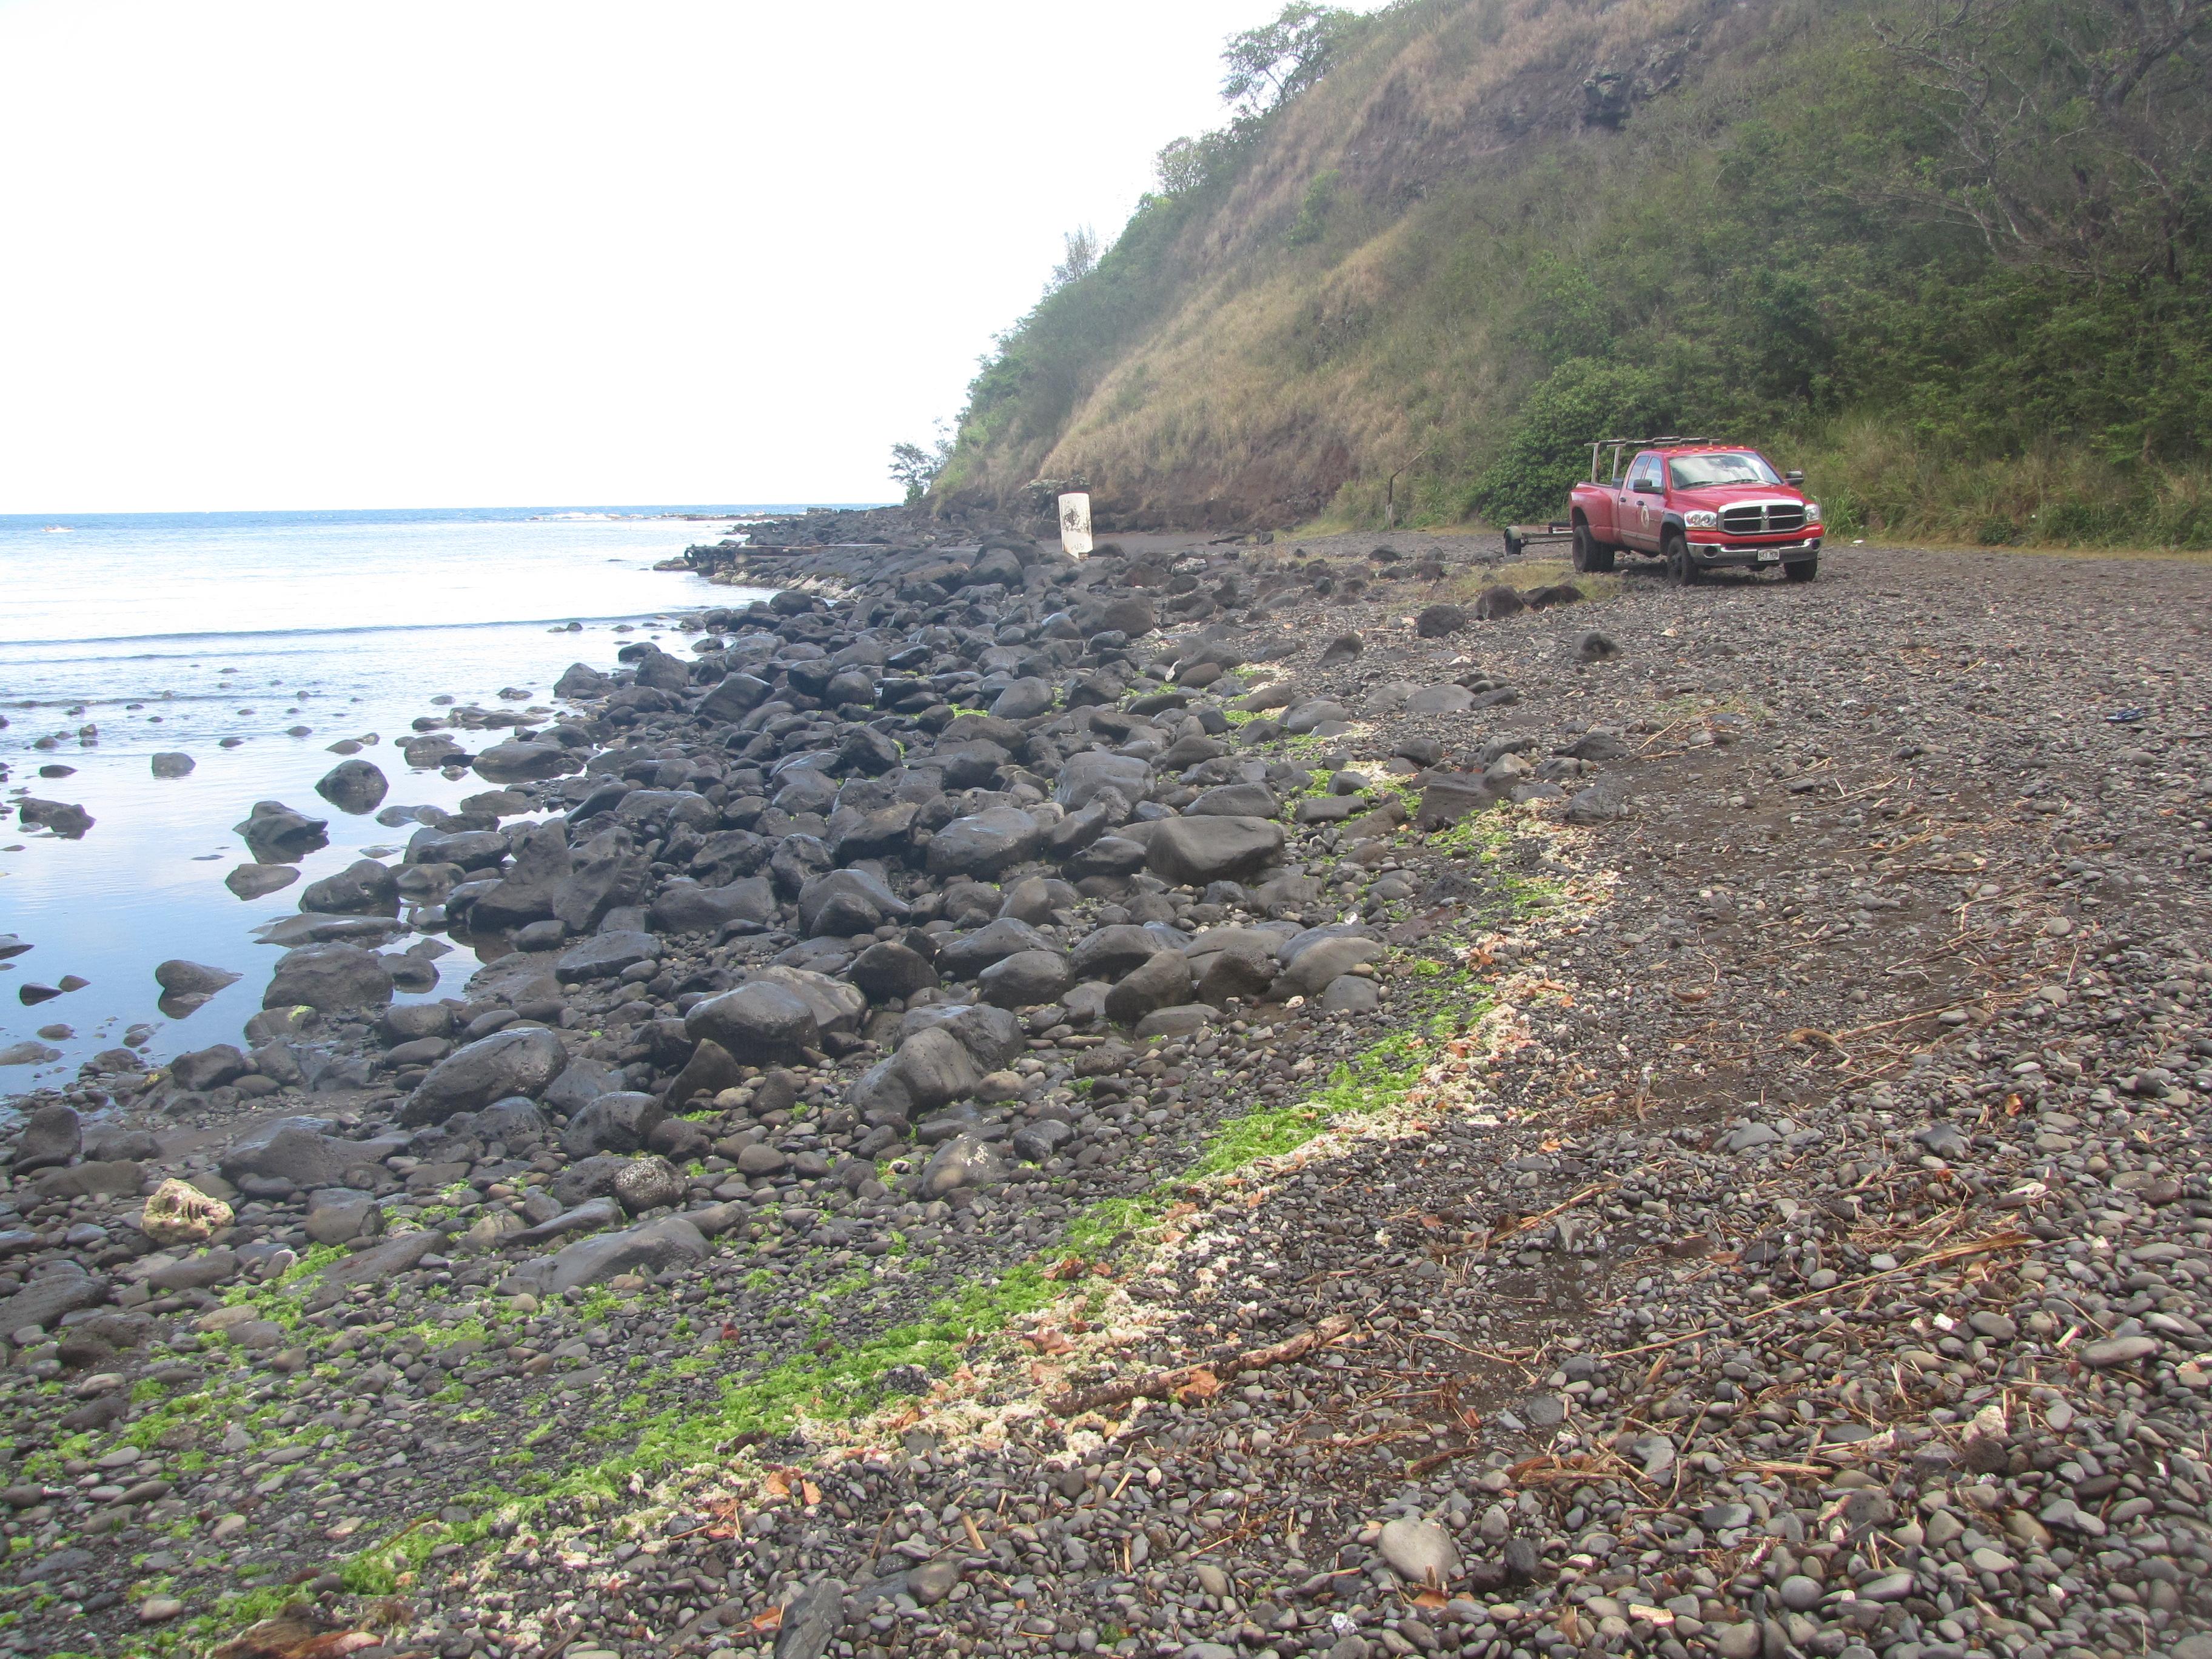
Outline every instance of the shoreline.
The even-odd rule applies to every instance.
[[[2071,946],[2118,917],[2045,908],[1977,940],[1987,987],[1778,978],[1750,904],[1785,847],[1900,866],[1864,931],[1939,921],[1936,889],[1852,804],[1884,759],[1838,705],[1759,684],[1748,659],[1831,672],[1792,629],[1898,628],[1905,613],[1855,572],[1808,593],[1745,582],[1678,594],[1627,580],[1605,599],[1474,623],[1466,605],[1501,569],[1454,538],[1431,574],[1350,537],[1297,550],[1130,538],[1079,566],[988,520],[953,543],[891,510],[842,522],[910,541],[757,556],[799,578],[769,604],[704,609],[716,651],[626,647],[622,673],[564,676],[565,716],[476,755],[497,828],[424,829],[401,863],[356,865],[304,917],[251,1046],[182,1056],[118,1126],[33,1123],[15,1146],[13,1313],[43,1307],[53,1336],[8,1354],[24,1653],[88,1633],[27,1598],[41,1583],[126,1649],[142,1628],[216,1641],[277,1607],[299,1572],[323,1626],[362,1629],[383,1594],[412,1604],[380,1649],[586,1653],[1018,1650],[1063,1636],[1115,1652],[1554,1651],[1597,1638],[1741,1656],[1744,1639],[1887,1650],[1905,1643],[2026,1656],[2045,1605],[1931,1523],[2017,1512],[2062,1443],[2135,1470],[2103,1360],[2071,1371],[2028,1256],[2067,1259],[2063,1190],[2092,1178],[2137,1261],[2191,1232],[2126,1132],[2098,1172],[1948,1110],[1929,1066],[2012,1074],[2008,1025],[2073,1018],[2037,991]],[[2032,867],[1972,726],[1943,732],[1905,817],[2002,869]],[[358,945],[417,904],[514,934],[455,1006],[385,1004],[398,963]],[[2166,1612],[2170,1640],[2197,1617],[2042,1520],[2002,1535],[2106,1615]],[[1623,1000],[1638,968],[1671,972],[1682,908],[1699,950],[1751,976],[1723,1000],[1767,1042],[1706,1043],[1705,997]],[[2133,1418],[2174,1448],[2203,1401],[2173,1332],[2112,1361],[2149,1379]],[[138,1200],[173,1173],[236,1210],[213,1246],[154,1242]],[[1735,791],[1726,915],[1691,868],[1652,883]],[[1814,1349],[1872,1354],[1930,1354],[1887,1406]],[[2110,1066],[2050,1073],[2050,1122],[2111,1113]],[[2183,1121],[2203,1103],[2185,1081],[2129,1095],[2140,1124]],[[1857,1071],[1868,1031],[1914,1038],[1895,1070]],[[1867,559],[1884,585],[1915,579],[1908,556]],[[37,1387],[51,1376],[82,1401],[59,1420]],[[1903,1312],[1844,1305],[1879,1285]]]

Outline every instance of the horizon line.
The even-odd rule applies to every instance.
[[[370,507],[278,507],[212,508],[31,510],[0,509],[0,520],[21,520],[110,519],[139,517],[232,516],[250,514],[306,514],[580,513],[624,513],[644,516],[687,513],[718,517],[738,513],[866,510],[901,504],[894,501],[836,501],[820,500],[728,502],[532,503]]]

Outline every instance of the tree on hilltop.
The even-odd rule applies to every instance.
[[[1222,97],[1242,114],[1256,118],[1298,94],[1324,75],[1346,42],[1357,15],[1345,9],[1292,0],[1272,22],[1230,36],[1222,57],[1228,71],[1222,82]]]

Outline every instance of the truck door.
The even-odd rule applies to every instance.
[[[1623,544],[1641,551],[1656,552],[1659,547],[1664,500],[1657,487],[1662,483],[1663,461],[1656,452],[1640,453],[1624,479],[1616,501],[1618,537]],[[1639,484],[1651,487],[1639,489]]]

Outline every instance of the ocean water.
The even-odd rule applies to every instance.
[[[0,1067],[0,1096],[72,1077],[82,1060],[135,1034],[148,1060],[239,1037],[280,952],[252,937],[255,927],[296,912],[304,885],[362,856],[400,848],[416,825],[391,828],[331,808],[312,787],[339,759],[327,745],[354,738],[392,781],[384,805],[453,805],[489,784],[409,769],[394,744],[416,718],[454,705],[518,710],[551,707],[550,684],[573,661],[609,669],[623,641],[669,634],[676,613],[755,596],[651,565],[730,532],[750,507],[0,517],[0,928],[33,947],[0,965],[0,1050],[33,1038],[60,1053],[52,1063]],[[240,902],[222,879],[248,855],[234,828],[258,800],[276,799],[329,822],[330,845],[301,860],[299,881],[257,902]],[[160,1013],[153,969],[172,957],[233,969],[243,979],[182,1019]],[[18,809],[24,796],[82,805],[96,822],[78,841],[24,827]],[[441,994],[453,994],[478,959],[461,948],[441,960]],[[198,763],[186,778],[156,780],[149,757],[182,750]],[[84,987],[27,1007],[21,988],[80,976]],[[458,732],[472,751],[501,734]]]

